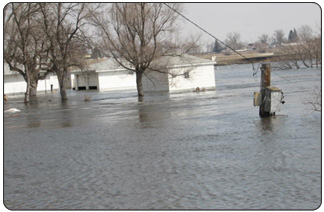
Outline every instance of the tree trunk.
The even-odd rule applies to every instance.
[[[136,81],[138,94],[139,102],[143,102],[144,98],[144,93],[143,89],[142,80],[143,72],[141,71],[137,71],[136,74]]]
[[[62,101],[67,100],[68,100],[67,93],[65,86],[65,83],[63,82],[59,82],[60,86],[60,90],[61,100],[64,100]]]
[[[37,90],[38,80],[31,80],[30,83],[30,91],[29,95],[32,96],[36,96],[37,94]]]
[[[24,103],[26,103],[26,104],[30,102],[30,90],[31,86],[30,83],[31,85],[30,80],[31,79],[27,78],[26,83],[26,90],[25,94]]]
[[[66,101],[64,100],[68,100],[66,88],[66,82],[65,84],[66,78],[66,74],[64,73],[60,74],[58,74],[59,86],[60,90],[61,100]],[[60,75],[62,76],[59,76]]]

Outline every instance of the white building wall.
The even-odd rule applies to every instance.
[[[215,88],[216,86],[214,70],[214,65],[210,64],[212,65],[207,65],[195,66],[183,68],[174,68],[172,71],[179,74],[184,74],[185,72],[189,72],[189,78],[185,78],[185,76],[184,75],[180,75],[176,77],[169,76],[169,79],[170,91],[186,90],[191,89],[193,90],[198,87],[201,89],[202,88]]]
[[[12,75],[5,75],[4,78],[4,94],[10,95],[21,94],[26,92],[26,83],[23,77],[19,74],[16,74]]]
[[[11,74],[9,75],[5,75],[4,78],[4,93],[8,95],[13,95],[22,94],[26,92],[26,83],[23,77],[19,74]],[[49,74],[45,80],[40,80],[38,81],[37,92],[39,93],[52,90],[51,89],[51,84],[53,85],[53,89],[55,90],[59,89],[58,81],[56,76],[52,74]]]
[[[97,86],[97,89],[99,89],[98,82],[98,74],[96,73],[91,73],[89,77],[88,87],[89,85],[89,87],[93,87]]]
[[[149,72],[144,75],[143,78],[143,82],[142,80],[143,86],[143,90],[146,91],[168,91],[169,89],[168,74],[166,73],[153,72]]]
[[[129,74],[129,71],[112,71],[110,72],[98,72],[99,90],[112,90],[117,89],[121,90],[130,89],[136,89],[136,77],[135,73],[133,74]]]
[[[78,73],[73,73],[70,75],[71,81],[71,88],[77,90],[79,90],[81,86],[88,90],[89,89],[96,89],[93,87],[97,87],[97,89],[99,89],[98,80],[98,73],[94,72],[88,72],[90,73],[82,72],[76,72]]]
[[[75,89],[77,84],[76,83],[76,76],[73,72],[71,75],[70,73],[71,84],[71,88],[74,89]]]
[[[85,76],[81,73],[79,74],[77,74],[76,77],[77,83],[75,84],[79,87],[85,87],[86,89],[87,85],[87,77]],[[76,88],[77,90],[79,89],[77,88]]]
[[[50,92],[51,90],[51,85],[53,85],[53,90],[57,90],[59,89],[59,85],[58,81],[57,76],[53,74],[49,74],[46,78],[45,80],[40,80],[38,81],[37,92]]]

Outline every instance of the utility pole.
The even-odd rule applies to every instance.
[[[260,92],[254,92],[254,106],[260,106],[259,111],[259,116],[262,117],[267,117],[274,116],[276,111],[277,109],[278,111],[278,105],[283,104],[284,104],[283,97],[283,93],[279,88],[275,87],[271,87],[271,67],[269,63],[266,63],[261,65],[261,77],[260,88]]]
[[[260,99],[262,100],[262,101],[259,108],[259,113],[260,117],[269,117],[270,115],[269,111],[265,111],[265,108],[268,106],[265,104],[269,104],[271,102],[266,101],[266,88],[271,85],[271,69],[270,64],[262,64],[261,69],[261,78],[260,89],[261,97],[264,97]]]

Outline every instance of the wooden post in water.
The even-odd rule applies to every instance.
[[[259,108],[259,113],[260,117],[268,117],[271,115],[270,113],[265,111],[266,104],[270,104],[270,102],[266,101],[266,87],[270,86],[271,84],[271,68],[269,63],[264,63],[266,64],[262,64],[261,69],[261,82],[260,86],[261,100],[261,104]]]
[[[271,71],[270,64],[266,63],[268,64],[262,64],[261,69],[261,75],[260,92],[254,92],[254,96],[253,103],[254,106],[259,106],[259,116],[262,117],[266,117],[275,116],[276,111],[279,110],[279,105],[285,103],[283,100],[283,92],[279,88],[271,86]]]

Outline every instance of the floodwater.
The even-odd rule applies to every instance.
[[[10,103],[4,105],[4,109],[15,107],[22,111],[17,114],[4,114],[4,205],[10,209],[207,209],[317,209],[321,203],[321,113],[312,111],[310,106],[303,103],[317,85],[320,90],[321,82],[321,69],[311,69],[276,71],[272,75],[272,85],[283,89],[285,103],[274,118],[259,118],[258,108],[252,105],[253,91],[259,91],[260,71],[254,79],[251,65],[232,65],[215,68],[217,91],[173,93],[150,93],[146,95],[144,103],[138,103],[136,93],[132,91],[114,92],[69,92],[69,102],[60,103],[58,93],[41,95],[29,105],[22,104],[22,98],[11,98]],[[91,101],[85,102],[84,95],[90,96]]]

